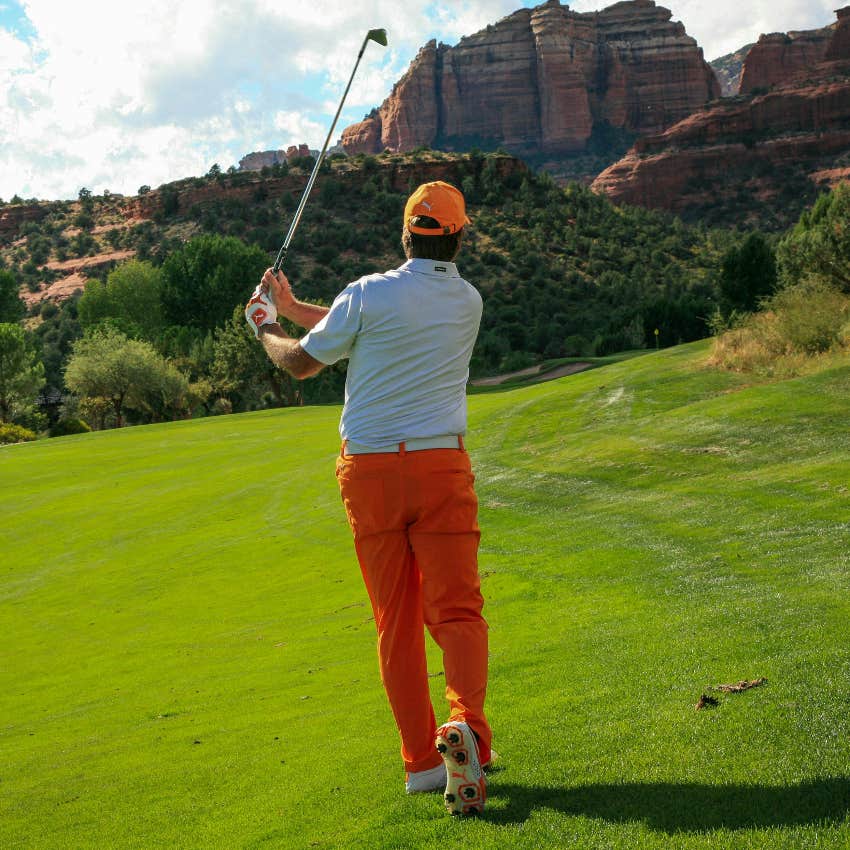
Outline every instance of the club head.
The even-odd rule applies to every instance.
[[[387,39],[386,30],[382,28],[370,30],[367,34],[367,40],[371,40],[385,47],[387,46]]]

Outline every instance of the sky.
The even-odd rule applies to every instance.
[[[537,0],[434,0],[416,3],[383,0],[45,0],[0,0],[0,199],[16,196],[46,200],[76,198],[80,188],[132,195],[141,187],[206,173],[215,162],[226,170],[248,152],[279,149],[304,142],[317,150],[324,142],[367,29],[381,27],[388,31],[388,48],[369,42],[332,140],[383,101],[423,44],[431,38],[451,44],[523,6],[537,6]],[[835,0],[662,0],[703,48],[709,61],[757,39],[760,33],[818,28],[834,21]],[[568,5],[579,13],[605,8],[611,1],[579,0]]]

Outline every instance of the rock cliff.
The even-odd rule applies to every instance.
[[[521,9],[452,47],[432,41],[425,45],[379,109],[343,132],[342,144],[348,153],[410,150],[421,145],[457,150],[475,146],[500,146],[517,153],[550,156],[569,155],[585,150],[595,130],[614,128],[635,134],[659,132],[720,95],[719,83],[695,41],[687,35],[682,24],[671,20],[671,12],[648,0],[626,0],[596,13],[576,13],[556,0],[551,0],[533,9]]]
[[[685,212],[696,209],[721,208],[734,202],[742,206],[759,201],[773,204],[779,214],[781,205],[791,209],[800,203],[800,193],[814,193],[819,185],[829,185],[839,178],[850,154],[850,6],[838,11],[838,25],[831,31],[822,62],[795,73],[766,92],[732,98],[695,113],[664,132],[639,139],[628,155],[598,176],[592,187],[615,201]]]
[[[293,145],[284,150],[253,152],[241,158],[239,164],[239,171],[259,171],[264,168],[291,161],[296,158],[314,156],[318,156],[318,151],[312,152],[307,144],[302,143],[298,146]]]
[[[739,93],[749,94],[761,89],[768,89],[785,82],[798,73],[812,68],[825,59],[826,52],[833,35],[834,27],[802,32],[774,33],[761,36],[749,52],[744,63]]]
[[[45,204],[27,203],[0,207],[0,238],[6,237],[11,234],[16,234],[24,223],[31,221],[39,221],[49,212]]]

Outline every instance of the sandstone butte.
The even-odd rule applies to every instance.
[[[784,79],[778,79],[770,51],[764,49],[746,59],[751,79],[773,80],[767,93],[763,89],[707,106],[662,133],[642,137],[624,157],[597,177],[591,188],[614,201],[682,212],[694,207],[716,204],[744,190],[765,199],[778,195],[790,169],[804,170],[809,179],[827,187],[846,178],[847,169],[837,167],[836,158],[850,152],[850,6],[837,10],[838,18],[823,52],[823,60],[802,71],[789,62]],[[759,55],[771,64],[767,71],[758,69]],[[761,42],[766,49],[773,43],[773,36]]]
[[[569,155],[584,151],[595,128],[611,127],[635,134],[659,132],[721,94],[717,79],[694,39],[687,35],[683,24],[671,20],[672,13],[649,0],[628,0],[593,13],[578,13],[554,0],[533,8],[519,10],[452,47],[432,41],[425,45],[379,109],[343,131],[341,143],[348,154],[407,151],[423,145],[446,150],[461,150],[476,146],[501,146],[517,154]]]

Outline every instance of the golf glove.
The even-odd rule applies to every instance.
[[[245,308],[245,317],[256,338],[259,338],[259,329],[262,325],[275,323],[277,316],[277,310],[269,294],[263,291],[258,284]]]

